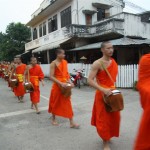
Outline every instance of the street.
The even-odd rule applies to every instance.
[[[45,83],[45,87],[41,87],[41,101],[40,106],[41,114],[37,115],[34,111],[30,109],[30,104],[29,93],[25,97],[25,103],[18,103],[16,98],[7,86],[7,83],[0,78],[0,150],[102,150],[102,141],[97,134],[96,129],[90,125],[92,107],[93,105],[95,91],[89,87],[81,87],[81,89],[75,88],[73,91],[72,99],[73,107],[75,115],[75,121],[81,125],[81,128],[78,130],[69,128],[69,121],[63,118],[58,118],[60,125],[59,127],[55,127],[51,125],[50,119],[51,115],[47,111],[48,107],[51,84],[51,82],[47,80]],[[141,114],[141,108],[140,106],[138,92],[132,91],[134,90],[120,90],[123,92],[125,103],[125,108],[122,112],[122,116],[120,138],[116,138],[112,139],[111,144],[112,150],[132,150],[133,145],[135,138],[139,121]]]

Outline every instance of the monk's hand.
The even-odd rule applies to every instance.
[[[61,87],[65,88],[66,89],[68,84],[66,83],[61,83],[61,85],[60,83]]]
[[[112,90],[110,89],[103,89],[103,92],[106,97],[110,96],[112,94]]]
[[[45,84],[43,80],[42,82],[42,86],[46,85]]]
[[[72,83],[70,83],[72,88],[74,88],[75,84],[74,86],[74,83],[70,82]]]

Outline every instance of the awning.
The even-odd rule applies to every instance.
[[[112,6],[113,8],[113,6],[109,4],[99,3],[92,3],[93,6],[97,8],[106,9],[110,9]]]
[[[133,45],[137,45],[146,44],[150,45],[150,39],[143,40],[133,39],[132,39],[125,37],[123,38],[122,38],[114,40],[110,40],[111,43],[115,46],[122,46]],[[87,45],[77,48],[72,49],[69,51],[79,51],[84,50],[99,49],[101,46],[102,42],[100,42],[96,43]]]
[[[92,15],[98,12],[94,10],[83,10],[81,11],[85,14]]]
[[[32,51],[32,53],[36,53],[44,51],[51,49],[59,48],[61,46],[59,45],[69,40],[71,38],[67,38],[67,39],[60,40],[55,42],[53,42],[49,44],[39,47]]]
[[[25,52],[21,54],[16,55],[15,57],[21,57],[21,56],[26,54],[30,52],[28,51]]]

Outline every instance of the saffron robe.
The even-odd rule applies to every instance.
[[[50,99],[49,103],[49,107],[48,112],[53,114],[59,116],[67,118],[71,118],[70,119],[73,117],[73,113],[71,101],[71,97],[67,97],[67,99],[63,94],[62,96],[61,90],[59,85],[55,83],[53,83],[51,91]],[[65,83],[67,81],[70,79],[70,74],[69,76],[67,62],[66,60],[62,60],[62,61],[55,69],[55,74],[54,72],[55,77],[58,80]]]
[[[96,127],[98,133],[100,137],[104,140],[109,140],[113,137],[119,137],[120,121],[120,112],[111,112],[111,113],[106,111],[105,108],[103,97],[103,93],[102,92],[97,90],[95,95],[95,99],[93,108],[92,115],[91,124]],[[114,89],[115,88],[114,85],[109,77],[105,71],[104,70],[98,72],[96,77],[97,79],[97,83],[101,85],[101,86],[106,88],[110,88]],[[108,68],[107,68],[112,77],[114,81],[116,81],[116,77],[118,73],[118,67],[114,59],[112,59],[112,61]]]
[[[39,65],[35,65],[35,66],[29,69],[30,78],[30,82],[33,84],[34,90],[34,91],[30,93],[30,98],[32,103],[35,104],[39,103],[40,101],[40,96],[39,81],[42,80],[44,77],[44,75],[42,70],[40,66]]]
[[[14,92],[17,97],[22,96],[24,96],[25,92],[25,91],[23,83],[24,79],[23,79],[26,68],[26,64],[20,64],[22,65],[18,65],[16,68],[16,72],[15,70],[16,76],[18,79],[18,86],[14,88]]]
[[[150,54],[145,54],[141,59],[139,65],[139,78],[137,86],[138,89],[140,94],[141,105],[143,109],[143,112],[140,124],[140,129],[139,127],[138,135],[136,141],[135,148],[133,149],[138,150],[150,150],[150,132],[149,134],[150,128]]]
[[[7,69],[7,65],[2,64],[1,67],[2,71],[4,68],[6,72]],[[4,78],[4,72],[1,72],[1,78],[5,79]]]

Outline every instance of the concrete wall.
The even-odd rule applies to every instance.
[[[136,15],[128,13],[121,13],[123,14],[116,15],[115,18],[124,19],[124,36],[137,37],[147,38],[150,39],[150,23],[142,22],[141,20],[141,16]]]

